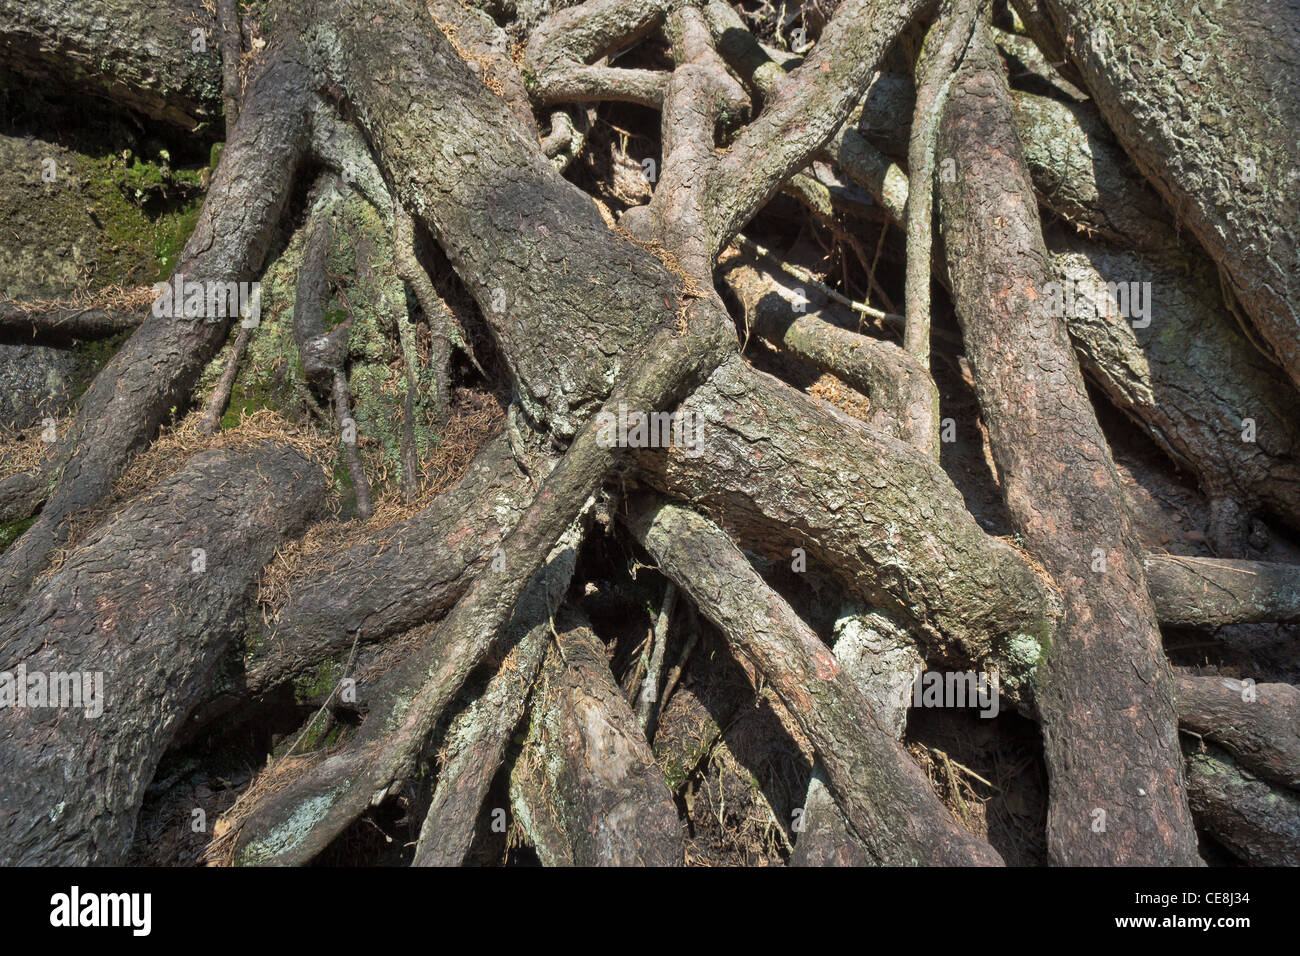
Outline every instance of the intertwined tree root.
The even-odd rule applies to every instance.
[[[678,864],[691,859],[677,804],[689,792],[657,756],[655,738],[696,636],[674,662],[673,600],[699,615],[812,752],[793,821],[767,800],[791,862],[1000,865],[1006,856],[940,797],[903,739],[915,666],[989,675],[1008,708],[1039,724],[1048,778],[1047,859],[1058,864],[1199,864],[1204,833],[1242,861],[1295,864],[1300,832],[1300,691],[1170,667],[1160,630],[1300,621],[1298,566],[1246,557],[1265,520],[1300,528],[1299,176],[1285,162],[1300,127],[1295,6],[1164,4],[1189,30],[1176,50],[1136,0],[1026,2],[842,0],[806,47],[750,30],[764,19],[722,0],[584,0],[549,14],[440,0],[281,0],[259,14],[174,0],[0,0],[0,47],[22,73],[77,66],[79,91],[185,129],[225,115],[225,145],[174,278],[267,286],[263,324],[65,303],[0,303],[0,345],[128,337],[49,440],[7,453],[0,472],[0,519],[32,522],[0,555],[0,670],[103,672],[104,716],[0,707],[0,863],[115,863],[127,858],[145,791],[166,753],[263,713],[293,685],[311,713],[216,827],[206,858],[223,864],[304,864],[333,852],[359,821],[398,806],[416,822],[407,863],[462,866],[509,803],[512,833],[548,864]],[[1143,543],[1132,489],[1103,430],[1105,401],[1194,480],[1210,505],[1213,558],[1162,553]],[[582,557],[607,538],[668,583],[632,698],[583,599],[596,586]],[[643,163],[650,199],[617,212],[582,160],[610,147],[606,105],[659,120],[657,151]],[[860,257],[868,300],[766,249],[740,233],[790,211]],[[274,334],[285,351],[276,372],[301,416],[223,419],[233,389]],[[1002,500],[993,520],[954,483],[947,428],[980,445]],[[390,368],[395,450],[361,427],[365,359]],[[453,453],[459,383],[493,390],[508,410]],[[609,421],[676,411],[698,441],[609,441]],[[854,416],[795,385],[825,372],[870,408]],[[943,365],[957,367],[978,413],[953,419]],[[1117,312],[1109,295],[1136,279],[1150,282],[1145,313]],[[1211,43],[1229,64],[1182,82],[1183,61]],[[889,269],[906,314],[875,307]],[[212,34],[211,53],[187,55],[191,21]],[[838,643],[829,647],[815,605],[829,594]],[[721,727],[708,753],[742,751]]]

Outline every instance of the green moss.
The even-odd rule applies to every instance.
[[[92,365],[96,372],[106,364],[121,346],[133,333],[129,330],[108,338],[80,343],[77,347],[76,351],[87,359]]]
[[[294,751],[295,754],[303,754],[333,746],[339,742],[346,727],[336,721],[331,722],[329,713],[319,712],[313,716],[311,723],[304,732]],[[288,742],[291,746],[297,738],[293,738]]]
[[[673,738],[664,745],[667,752],[657,752],[657,759],[669,788],[674,794],[686,784],[702,761],[709,753],[721,732],[717,724],[710,719],[700,727],[695,737]],[[757,787],[757,780],[752,783]],[[691,744],[695,746],[683,746]]]
[[[307,703],[319,701],[331,693],[338,681],[344,665],[339,661],[330,660],[323,663],[294,679],[293,686],[295,699]]]
[[[174,268],[186,241],[195,227],[202,202],[201,186],[204,169],[172,170],[163,159],[148,163],[126,151],[121,155],[81,158],[79,171],[88,208],[102,230],[97,271],[103,284],[146,285],[166,279]]]
[[[229,403],[220,423],[223,429],[237,427],[243,417],[265,409],[278,409],[280,405],[271,384],[266,378],[258,376],[239,377],[232,388]]]
[[[35,522],[36,518],[19,519],[0,525],[0,554],[5,550]]]
[[[689,766],[683,761],[674,756],[668,758],[662,766],[663,775],[670,792],[676,792],[686,782],[689,777],[694,765]]]
[[[326,269],[334,284],[324,308],[324,321],[330,329],[349,321],[348,372],[352,409],[375,496],[385,491],[381,481],[399,482],[407,379],[398,344],[395,317],[407,309],[407,292],[395,271],[390,227],[355,190],[344,194],[319,197],[316,207],[332,217],[332,239]],[[290,419],[306,417],[298,390],[305,386],[293,330],[296,289],[306,232],[300,228],[262,277],[262,322],[253,334],[222,427],[237,425],[240,415],[268,407]],[[430,369],[420,369],[417,382],[414,431],[418,455],[427,458],[442,437],[434,424],[434,375]],[[340,443],[333,469],[334,490],[346,503],[353,495],[353,484]],[[206,369],[198,387],[207,391],[216,385],[228,358],[230,345]],[[328,405],[329,396],[317,393],[322,405]]]

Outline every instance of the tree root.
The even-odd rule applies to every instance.
[[[655,108],[662,106],[668,75],[660,71],[618,68],[595,62],[642,38],[662,23],[670,5],[662,0],[644,3],[621,0],[588,0],[578,6],[556,12],[534,30],[526,47],[525,60],[533,77],[531,93],[534,105],[541,106],[609,100],[629,102]]]
[[[1161,622],[1167,625],[1209,627],[1231,624],[1266,622],[1290,622],[1300,620],[1300,566],[1278,563],[1223,560],[1167,555],[1149,555],[1146,561],[1147,579]]]
[[[937,395],[927,369],[898,345],[847,331],[848,312],[832,318],[835,309],[787,281],[758,270],[752,257],[736,256],[722,263],[721,276],[743,307],[747,326],[757,336],[817,369],[832,373],[872,400],[871,426],[924,450],[929,450],[928,431],[923,425]]]
[[[1300,800],[1294,792],[1277,789],[1242,772],[1227,755],[1213,747],[1199,750],[1189,743],[1185,745],[1190,806],[1199,824],[1244,862],[1255,866],[1300,866]]]
[[[199,428],[200,435],[213,436],[217,431],[231,394],[238,372],[252,335],[252,328],[242,321],[221,378],[208,400]]]
[[[118,0],[3,0],[0,4],[0,51],[7,66],[47,83],[51,75],[73,77],[89,92],[189,131],[220,114],[222,79],[217,43],[205,44],[217,26],[212,13],[200,0],[177,0],[147,4]],[[197,50],[191,30],[203,31],[204,47]]]
[[[87,537],[56,573],[43,581],[0,629],[6,673],[23,666],[31,675],[66,671],[74,661],[73,681],[98,675],[97,697],[104,714],[99,720],[70,709],[0,707],[0,766],[7,782],[0,799],[0,858],[8,865],[27,863],[80,865],[124,862],[140,803],[160,757],[207,684],[227,645],[238,636],[252,585],[261,568],[283,541],[301,531],[323,497],[325,482],[319,466],[291,447],[259,442],[203,452]],[[90,782],[69,788],[73,776]]]
[[[411,773],[422,747],[450,700],[487,651],[495,632],[504,624],[521,593],[566,529],[576,521],[614,462],[616,450],[600,441],[599,416],[586,424],[538,492],[531,507],[504,542],[505,568],[477,578],[431,639],[405,663],[394,679],[404,703],[391,722],[370,720],[345,753],[329,760],[255,811],[246,837],[240,837],[247,859],[258,862],[301,862],[312,858],[368,806]],[[616,415],[619,408],[669,408],[711,371],[735,341],[730,324],[703,304],[688,321],[687,334],[678,339],[673,332],[661,333],[628,380],[620,383],[606,404],[606,413]],[[299,826],[309,807],[311,816],[307,826]]]
[[[830,785],[858,837],[870,848],[875,859],[884,864],[994,865],[1002,862],[995,850],[960,829],[917,768],[888,733],[850,677],[788,605],[766,585],[726,536],[706,519],[673,505],[631,504],[629,526],[667,576],[690,595],[702,613],[764,674],[815,748]]]
[[[1035,695],[1042,719],[1051,784],[1048,826],[1049,854],[1057,863],[1198,863],[1196,836],[1187,807],[1170,675],[1120,481],[1083,383],[1064,320],[1049,307],[1045,292],[1053,277],[1015,133],[1008,89],[983,24],[979,25],[957,73],[940,133],[939,152],[956,159],[961,181],[939,183],[946,255],[959,319],[1010,518],[1061,590],[1067,612],[1039,676]]]
[[[37,309],[18,301],[0,299],[0,345],[38,344],[64,346],[79,342],[107,338],[138,327],[143,320],[143,314],[122,311],[95,309],[61,309],[49,310]]]
[[[451,724],[447,747],[453,754],[440,771],[433,799],[422,826],[412,866],[462,865],[469,852],[485,796],[500,764],[510,737],[520,722],[554,634],[553,611],[561,603],[572,576],[576,559],[575,548],[569,547],[556,552],[526,590],[513,619],[498,644],[514,648],[481,695]]]
[[[1061,36],[1071,38],[1066,49],[1120,143],[1231,280],[1232,290],[1293,381],[1300,387],[1300,317],[1297,313],[1300,242],[1279,243],[1276,237],[1300,235],[1300,176],[1295,175],[1293,156],[1273,145],[1291,142],[1300,123],[1300,94],[1294,65],[1300,57],[1300,37],[1290,5],[1238,6],[1207,11],[1192,0],[1172,2],[1158,19],[1132,1],[1103,6],[1094,0],[1043,0]],[[1216,134],[1201,124],[1195,100],[1212,100],[1222,115],[1232,115],[1234,135]],[[1185,65],[1212,60],[1224,68],[1205,72],[1193,92],[1185,81]],[[1169,52],[1164,25],[1172,18],[1185,22],[1189,28]],[[1243,139],[1262,145],[1249,156],[1240,155]]]
[[[552,638],[550,619],[531,628],[504,662],[484,692],[456,721],[449,732],[450,746],[455,755],[443,765],[416,848],[412,866],[464,866],[472,843],[485,797],[500,766],[512,733],[518,727]]]
[[[653,632],[649,659],[646,665],[644,678],[638,700],[637,720],[646,739],[653,742],[654,719],[658,711],[659,687],[662,676],[663,663],[673,611],[677,601],[677,587],[670,582],[665,589],[663,600]]]
[[[545,865],[610,866],[680,866],[683,859],[682,835],[673,799],[637,720],[610,672],[603,646],[587,626],[578,625],[559,630],[547,658],[535,696],[531,731],[511,777],[512,803],[519,811],[516,815]]]
[[[511,456],[505,438],[497,437],[484,446],[459,482],[413,517],[334,555],[325,569],[290,583],[288,599],[268,624],[256,657],[249,661],[245,693],[260,695],[325,660],[345,652],[355,634],[364,645],[405,631],[448,610],[494,559],[500,542],[525,512],[534,490]]]
[[[480,577],[425,644],[407,657],[388,679],[388,695],[342,752],[325,758],[281,790],[274,790],[250,808],[237,837],[236,859],[243,864],[297,865],[311,860],[371,805],[403,786],[412,773],[438,720],[471,671],[487,652],[505,618],[512,613],[542,562],[513,547],[509,553],[516,556],[505,569]],[[552,562],[577,546],[583,530],[577,520],[565,535],[556,536],[554,549],[543,543]],[[531,529],[518,527],[507,540],[508,547]],[[538,512],[548,488],[544,487],[530,515]]]
[[[1070,332],[1084,367],[1114,404],[1140,425],[1175,462],[1197,476],[1200,487],[1212,502],[1229,498],[1236,506],[1209,529],[1219,555],[1237,555],[1245,548],[1250,514],[1262,506],[1294,527],[1300,527],[1300,417],[1295,412],[1295,392],[1285,377],[1252,346],[1223,308],[1215,283],[1205,281],[1210,264],[1199,256],[1190,263],[1191,275],[1181,266],[1076,240],[1052,252],[1053,269],[1073,297],[1065,300]],[[1140,318],[1133,315],[1139,297],[1146,299]],[[1118,306],[1110,291],[1118,288]]]
[[[930,300],[935,149],[936,126],[943,111],[956,66],[965,52],[980,4],[973,0],[950,0],[942,5],[939,17],[929,31],[916,65],[917,89],[908,159],[911,184],[906,206],[907,256],[905,280],[906,318],[903,348],[927,373],[930,365],[931,307]],[[915,416],[911,424],[918,446],[937,460],[939,456],[939,399],[937,387],[932,384],[928,400],[909,409]]]
[[[344,368],[347,358],[351,319],[327,331],[324,312],[329,296],[329,280],[326,274],[326,259],[334,237],[330,215],[342,196],[331,177],[322,177],[316,188],[316,204],[311,213],[294,297],[293,332],[304,376],[308,382],[331,395],[333,410],[354,494],[357,517],[364,522],[372,513],[369,484],[358,448],[359,436],[356,424],[351,415],[351,397]]]
[[[1051,646],[1059,612],[1050,589],[1035,568],[1010,545],[984,533],[965,510],[959,493],[937,463],[918,451],[750,367],[738,358],[728,361],[680,407],[705,436],[696,447],[638,454],[638,478],[656,489],[684,500],[722,526],[738,544],[774,561],[827,574],[863,604],[881,609],[910,629],[933,659],[1000,662],[1003,694],[1018,700],[1044,648]]]
[[[185,399],[204,367],[225,340],[229,318],[194,319],[151,314],[100,373],[80,401],[74,422],[59,447],[59,480],[35,523],[0,558],[0,608],[13,607],[46,564],[49,553],[66,541],[75,515],[99,503],[131,456],[151,439],[161,422]],[[311,80],[295,57],[295,37],[269,44],[251,79],[242,117],[224,150],[194,230],[174,275],[193,281],[240,282],[257,278],[307,142],[307,92]]]
[[[1300,789],[1300,690],[1289,684],[1257,684],[1213,676],[1194,676],[1179,671],[1176,675],[1176,694],[1181,727],[1227,750],[1241,767],[1285,787]]]

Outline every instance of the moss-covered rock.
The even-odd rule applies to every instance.
[[[37,139],[0,135],[0,215],[10,227],[0,239],[0,295],[17,298],[59,297],[89,288],[149,285],[170,274],[197,219],[206,168],[172,169],[164,148],[152,157],[142,157],[131,150],[84,152]]]

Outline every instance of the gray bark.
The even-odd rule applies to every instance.
[[[262,443],[202,452],[88,536],[62,566],[40,585],[0,627],[3,671],[102,673],[103,715],[95,719],[69,709],[0,707],[0,860],[5,864],[121,864],[130,845],[136,814],[158,761],[208,682],[228,645],[239,636],[259,573],[279,545],[302,529],[322,501],[326,484],[319,467],[293,448]]]
[[[1154,183],[1178,216],[1227,273],[1238,298],[1295,383],[1300,384],[1300,317],[1296,284],[1300,271],[1300,178],[1295,165],[1295,132],[1300,126],[1300,3],[1290,0],[1264,4],[1234,0],[1209,7],[1194,0],[1045,0],[1045,4],[1103,115],[1140,170]]]
[[[0,53],[7,66],[45,81],[52,75],[72,80],[82,89],[167,122],[191,129],[220,115],[222,107],[220,37],[215,16],[198,0],[5,0],[0,3]],[[193,30],[203,31],[201,45],[196,42]]]
[[[1199,824],[1244,862],[1252,865],[1300,867],[1300,800],[1291,792],[1279,790],[1246,774],[1221,751],[1210,747],[1202,752],[1188,748],[1187,761],[1191,809]]]
[[[60,444],[60,478],[34,525],[0,557],[0,608],[14,607],[37,574],[45,567],[49,553],[66,540],[72,517],[99,502],[133,454],[148,443],[174,407],[183,404],[205,366],[225,341],[230,317],[186,318],[151,314],[102,371],[81,399],[75,421]],[[294,56],[295,42],[270,43],[250,83],[244,113],[222,155],[194,230],[174,274],[193,282],[245,282],[257,279],[307,142],[307,96],[310,78]]]
[[[765,676],[815,748],[830,787],[855,832],[879,862],[888,865],[999,865],[999,854],[961,829],[847,672],[787,604],[767,586],[722,531],[706,519],[676,506],[643,502],[631,507],[631,528],[669,578],[690,594],[702,614],[719,628],[731,644]]]
[[[674,803],[636,717],[609,670],[604,647],[587,626],[580,626],[560,631],[548,655],[539,682],[530,735],[512,776],[511,791],[530,791],[511,800],[518,808],[526,807],[525,830],[538,833],[539,855],[549,865],[604,866],[678,866],[683,860],[682,834]]]
[[[1052,310],[1046,294],[1053,275],[1040,227],[1037,206],[1014,128],[1009,90],[985,28],[978,27],[956,78],[939,135],[939,153],[956,159],[957,175],[940,183],[940,215],[956,307],[1009,517],[1063,594],[1066,615],[1044,660],[1036,690],[1051,781],[1048,828],[1049,853],[1056,863],[1190,864],[1198,861],[1196,838],[1187,806],[1170,675],[1122,485],[1089,399],[1063,317]]]

